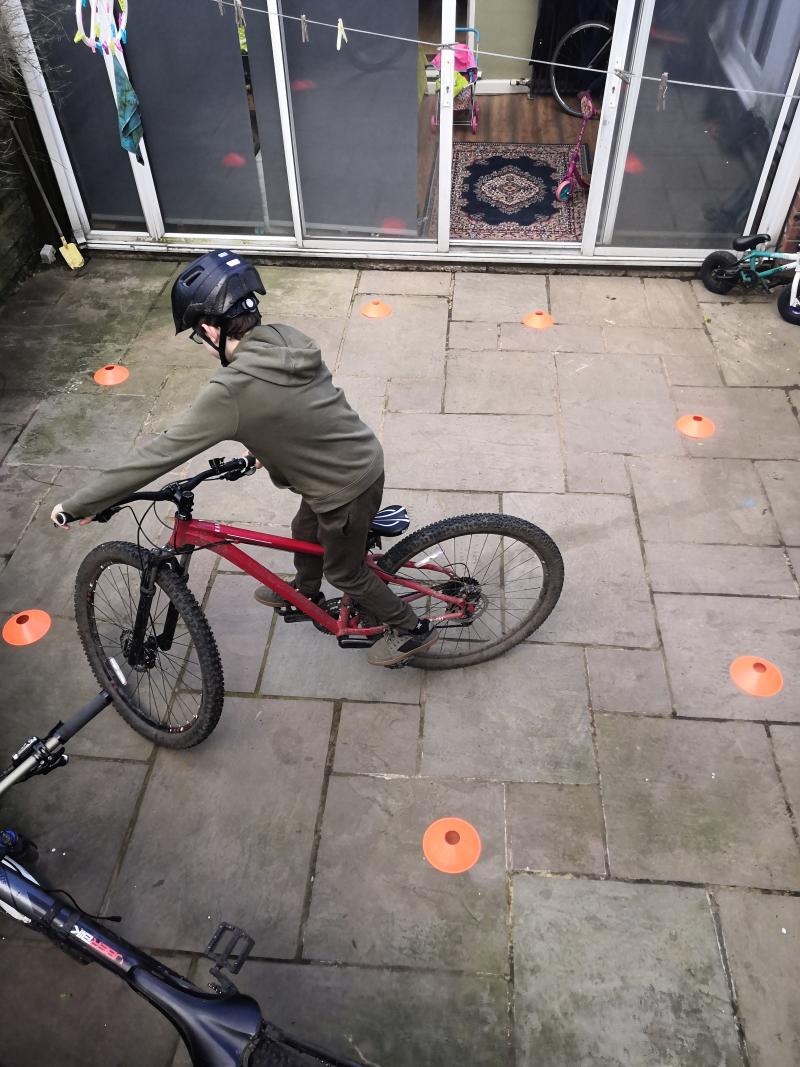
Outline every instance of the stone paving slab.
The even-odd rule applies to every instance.
[[[800,463],[778,462],[772,463],[762,462],[755,465],[760,476],[784,542],[788,545],[800,545]]]
[[[677,713],[685,716],[776,721],[800,721],[800,681],[792,667],[800,661],[800,601],[735,597],[695,596],[691,597],[656,594],[655,603],[664,645],[666,662]],[[780,667],[785,684],[781,692],[769,698],[753,697],[739,690],[730,679],[729,669],[732,661],[742,655],[761,656]]]
[[[57,1062],[60,1067],[85,1067],[89,1064],[102,1064],[115,1067],[167,1067],[179,1038],[173,1026],[115,975],[98,966],[81,966],[57,948],[41,939],[35,944],[3,944],[4,967],[15,977],[4,993],[4,1012],[15,1021],[3,1036],[3,1058],[8,1067],[25,1064],[45,1065]],[[161,961],[179,973],[184,973],[184,959],[161,954]]]
[[[603,818],[598,787],[543,784],[513,783],[506,787],[506,798],[509,841],[509,865],[512,869],[604,875],[605,857],[603,835]]]
[[[533,781],[580,784],[596,782],[583,656],[580,648],[522,645],[487,663],[454,671],[435,672],[428,676],[422,750],[422,773],[426,775],[493,779],[503,781]],[[536,678],[535,695],[528,687],[528,679]]]
[[[587,651],[587,665],[592,706],[595,711],[620,712],[632,712],[647,715],[671,715],[672,705],[661,652],[589,647]]]
[[[672,390],[678,416],[685,414],[701,414],[715,422],[716,431],[712,437],[699,440],[680,437],[687,454],[733,458],[782,460],[800,458],[800,424],[794,415],[784,392],[778,389],[719,388],[713,389],[676,388]]]
[[[305,933],[304,957],[319,960],[423,967],[437,969],[460,968],[475,972],[505,975],[508,959],[503,793],[501,785],[418,780],[333,777],[329,785],[309,918]],[[478,863],[460,876],[446,875],[430,866],[422,854],[422,837],[429,823],[451,814],[468,820],[480,834],[482,849]]]
[[[497,976],[395,971],[375,968],[260,963],[252,961],[242,973],[240,987],[269,1006],[270,1019],[289,1032],[362,1063],[391,1067],[419,1067],[423,1064],[452,1065],[469,1063],[471,1067],[510,1067],[507,1031],[507,982]]]
[[[580,353],[571,355],[558,354],[556,360],[566,453],[605,452],[675,455],[683,454],[683,448],[674,427],[675,413],[660,361],[657,356],[592,355]]]
[[[689,282],[676,279],[660,278],[644,278],[643,283],[650,320],[654,326],[675,329],[703,328],[703,312],[700,308],[697,297]]]
[[[771,304],[755,304],[743,305],[737,301],[706,310],[707,328],[716,348],[726,384],[733,386],[792,386],[800,382],[800,349],[795,328],[780,318],[773,295]]]
[[[5,332],[4,337],[3,372],[9,404],[13,404],[18,393],[27,409],[32,405],[32,397],[39,399],[62,390],[82,375],[92,372],[105,363],[121,361],[127,344],[116,343],[110,344],[74,338],[64,339],[64,329],[45,328],[30,326],[19,332]]]
[[[0,395],[0,425],[7,425],[20,427],[25,425],[33,414],[41,401],[41,397],[38,393],[14,391],[5,388]]]
[[[527,414],[551,415],[555,413],[555,368],[551,355],[519,352],[487,353],[451,352],[448,357],[446,386],[444,396],[444,411],[450,413]]]
[[[335,369],[339,373],[355,376],[406,376],[440,378],[444,360],[448,318],[448,307],[446,298],[425,296],[397,296],[392,299],[392,314],[382,319],[365,318],[355,307],[347,326],[339,360]],[[375,295],[369,294],[359,299],[359,306],[365,306]]]
[[[10,426],[0,426],[0,463],[8,453],[16,440],[20,431],[18,427]]]
[[[212,354],[204,347],[191,342],[189,332],[184,331],[176,335],[171,312],[167,307],[157,307],[152,310],[132,336],[124,355],[124,362],[132,368],[142,365],[149,366],[209,369],[209,378],[213,370]]]
[[[565,457],[568,493],[630,494],[630,486],[624,457],[609,453],[567,453]]]
[[[621,325],[627,323],[636,325],[649,324],[650,318],[642,280],[638,278],[592,276],[588,275],[552,275],[549,280],[552,313],[558,323],[602,325]]]
[[[545,275],[486,273],[477,274],[467,273],[456,273],[454,282],[452,320],[500,322],[519,322],[528,312],[538,309],[547,310],[547,280]]]
[[[420,708],[415,705],[345,702],[342,709],[333,768],[334,772],[357,774],[394,774],[415,775],[420,727]]]
[[[794,814],[796,823],[800,828],[800,762],[800,728],[793,726],[771,726],[770,731],[773,741],[776,759],[788,798]]]
[[[189,753],[160,749],[109,906],[126,917],[121,933],[133,942],[200,952],[220,920],[242,925],[255,938],[261,955],[293,957],[296,947],[331,724],[331,705],[319,702],[228,699],[221,720],[212,737]]]
[[[598,715],[595,719],[611,875],[627,878],[739,885],[779,889],[800,889],[800,851],[795,841],[766,733],[760,724],[691,722],[666,719]]]
[[[2,679],[2,729],[0,733],[0,766],[5,767],[11,754],[31,735],[44,736],[59,719],[65,720],[91,700],[100,689],[86,658],[73,619],[53,617],[49,633],[34,645],[15,647],[0,641],[0,675]],[[69,753],[74,754],[146,760],[152,751],[152,745],[129,727],[113,708],[108,708],[70,742]],[[1,614],[0,625],[4,624],[8,615]]]
[[[284,316],[290,325],[304,333],[319,345],[323,360],[330,369],[335,368],[348,320],[344,314],[328,318],[312,314],[307,315],[294,313]],[[280,325],[282,320],[270,309],[268,297],[267,307],[261,307],[265,323],[276,323]]]
[[[337,373],[334,380],[335,384],[344,391],[347,401],[360,417],[376,434],[380,438],[382,434],[384,411],[386,404],[387,383],[382,376],[362,377]],[[437,396],[441,398],[442,380],[438,378],[422,379]],[[438,404],[435,410],[439,410]]]
[[[437,271],[411,271],[402,270],[364,270],[360,272],[357,288],[359,293],[369,293],[399,295],[449,296],[452,276],[451,270]]]
[[[207,367],[184,367],[172,370],[167,374],[162,389],[158,390],[154,401],[147,412],[142,429],[143,433],[158,434],[175,426],[188,411],[214,372],[214,367],[210,360]],[[243,450],[239,445],[237,455]]]
[[[4,517],[0,529],[0,553],[10,554],[32,519],[38,505],[48,492],[53,481],[58,475],[58,467],[26,466],[12,467],[5,465],[0,468],[0,513]]]
[[[87,912],[96,913],[101,905],[131,820],[135,816],[137,802],[148,769],[145,763],[72,758],[67,766],[47,776],[36,777],[3,795],[3,822],[36,843],[39,849],[42,875],[47,885],[67,888]],[[25,930],[4,917],[0,931]]]
[[[657,592],[692,593],[725,595],[794,597],[798,595],[782,548],[725,545],[663,544],[648,542],[645,548],[649,578],[652,589]]]
[[[653,647],[657,642],[653,609],[644,571],[631,502],[624,497],[581,494],[550,495],[546,494],[504,494],[503,511],[524,518],[543,528],[558,544],[565,562],[565,582],[561,597],[552,614],[531,638],[536,641],[562,641],[579,643]]]
[[[771,545],[779,544],[778,531],[769,509],[769,505],[753,465],[743,460],[664,457],[631,458],[628,462],[644,540],[657,542]]]
[[[563,474],[557,428],[554,419],[544,416],[438,415],[407,415],[390,413],[385,420],[384,447],[386,458],[386,477],[389,484],[411,488],[517,492],[536,491],[560,491],[563,487]]]
[[[564,352],[579,352],[583,353],[604,352],[605,348],[602,331],[598,326],[589,326],[578,324],[569,324],[563,325],[557,322],[554,326],[547,330],[532,329],[520,323],[501,323],[500,328],[500,349],[510,350],[555,353]],[[451,346],[453,328],[451,326]]]
[[[121,460],[126,455],[127,445],[141,429],[152,401],[145,397],[107,394],[93,395],[76,392],[69,395],[50,398],[44,401],[9,455],[8,462],[12,464],[26,463],[53,464],[78,468],[101,467],[110,461],[109,442],[117,442],[117,454]]]
[[[604,326],[602,330],[607,350],[612,353],[629,354],[655,354],[660,356],[670,385],[705,386],[718,386],[723,383],[713,348],[703,330],[672,329],[644,327],[614,327]]]
[[[797,1015],[796,991],[800,982],[800,900],[782,896],[721,890],[715,895],[719,907],[723,934],[737,996],[738,1012],[744,1028],[751,1067],[794,1067],[800,1060],[800,1022]]]
[[[496,350],[498,346],[500,326],[492,320],[487,322],[451,321],[449,326],[448,343],[448,348],[473,351],[490,350]]]
[[[255,693],[264,657],[271,624],[271,612],[253,600],[254,582],[249,576],[242,574],[220,574],[213,583],[205,611],[206,617],[216,638],[223,664],[226,693]],[[199,669],[194,653],[189,661],[195,670]]]
[[[262,299],[269,319],[273,321],[281,321],[281,316],[308,315],[327,317],[348,316],[355,287],[356,272],[350,269],[291,267],[282,266],[270,267],[262,266],[258,268],[268,295]]]
[[[74,588],[77,571],[84,557],[99,543],[116,540],[137,541],[137,529],[130,512],[122,512],[108,524],[73,525],[69,531],[56,530],[49,518],[53,506],[67,498],[74,489],[90,480],[95,471],[64,469],[39,506],[36,515],[0,576],[0,611],[15,612],[36,606],[53,615],[74,617]],[[149,519],[143,527],[148,536],[162,538],[164,530],[156,521]]]
[[[441,379],[417,378],[395,378],[389,382],[387,396],[387,411],[413,413],[437,413],[441,411],[445,384],[444,375]],[[364,417],[359,408],[359,412],[363,421]]]
[[[413,668],[397,671],[371,666],[363,649],[341,649],[333,636],[317,631],[311,622],[288,624],[276,617],[261,687],[262,694],[276,696],[296,696],[334,700],[367,700],[394,703],[419,704],[422,672]],[[313,665],[313,670],[299,668],[300,664]]]
[[[633,886],[610,882],[558,880],[520,874],[513,881],[514,912],[513,925],[516,994],[515,1028],[518,1063],[565,1067],[583,1064],[648,1067],[688,1064],[740,1067],[742,1061],[712,920],[703,890],[651,885]]]

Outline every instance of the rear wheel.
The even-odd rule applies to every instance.
[[[533,524],[516,517],[496,514],[475,514],[441,520],[405,538],[383,556],[380,566],[387,573],[426,585],[431,589],[466,601],[473,608],[468,615],[436,624],[440,639],[435,646],[412,660],[412,665],[432,669],[447,669],[480,663],[496,657],[524,639],[545,621],[559,598],[563,583],[563,562],[557,546],[547,534]],[[436,617],[454,609],[442,601],[391,583],[389,587],[400,597],[408,600],[418,616]]]
[[[560,107],[569,114],[582,118],[580,96],[587,91],[593,99],[595,106],[599,108],[603,98],[612,37],[611,27],[605,23],[592,21],[579,24],[566,33],[557,44],[553,54],[550,70],[550,81],[553,94]],[[588,70],[571,69],[576,67],[592,69]]]
[[[149,551],[127,542],[110,542],[93,549],[82,562],[76,579],[75,608],[79,634],[92,670],[100,684],[111,693],[117,710],[129,725],[149,740],[170,748],[189,748],[205,739],[215,728],[222,710],[224,689],[222,667],[214,637],[201,610],[181,573],[162,566],[157,575],[141,655],[133,656],[133,636],[140,596],[142,569],[150,557]],[[113,666],[113,659],[128,681],[122,686]]]
[[[716,251],[707,256],[701,266],[699,274],[706,289],[719,295],[723,295],[731,291],[737,283],[739,276],[731,276],[739,261],[733,253],[725,251]]]
[[[792,306],[791,301],[791,284],[787,284],[781,291],[777,299],[777,305],[779,313],[784,320],[795,325],[800,325],[800,306]],[[798,290],[798,298],[800,301],[800,290]]]

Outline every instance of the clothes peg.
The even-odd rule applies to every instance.
[[[309,43],[309,33],[306,15],[303,13],[300,18],[301,38],[302,43]]]
[[[221,16],[224,16],[224,9],[223,0],[217,0],[219,12]]]
[[[342,18],[338,18],[337,23],[337,38],[336,47],[337,51],[340,51],[342,42],[348,43],[347,35],[344,27]]]
[[[244,13],[242,6],[242,0],[233,0],[236,23],[239,28],[244,28],[246,24]]]
[[[658,92],[656,110],[663,113],[666,109],[666,95],[669,87],[668,80],[669,76],[668,72],[663,72],[660,79],[658,87]]]

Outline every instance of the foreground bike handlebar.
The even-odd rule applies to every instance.
[[[242,457],[230,460],[215,458],[208,461],[210,469],[192,477],[168,483],[158,490],[137,492],[122,498],[110,507],[98,513],[93,517],[93,521],[103,523],[109,521],[122,507],[135,502],[162,502],[171,501],[179,507],[186,497],[198,485],[207,480],[225,480],[234,481],[253,474],[256,468],[256,458],[251,455],[246,458]],[[75,517],[62,511],[56,515],[54,521],[56,526],[65,526],[75,521]]]

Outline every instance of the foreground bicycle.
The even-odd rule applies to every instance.
[[[253,471],[248,459],[213,459],[208,470],[155,491],[133,493],[94,518],[105,522],[124,506],[137,501],[172,501],[177,507],[168,546],[154,549],[119,541],[102,544],[88,554],[77,571],[75,609],[79,633],[90,664],[101,686],[111,692],[116,709],[132,727],[151,741],[173,748],[189,748],[210,735],[220,717],[223,701],[223,672],[216,642],[204,614],[187,585],[191,555],[207,548],[285,598],[287,606],[277,610],[287,624],[310,619],[319,631],[335,636],[341,648],[367,648],[381,637],[385,629],[344,595],[316,604],[237,546],[241,544],[322,556],[321,545],[193,518],[194,488],[210,479],[235,480]],[[376,514],[366,549],[366,564],[398,595],[437,626],[438,643],[410,662],[426,669],[448,669],[485,662],[519,643],[542,624],[558,601],[563,583],[563,561],[554,541],[538,527],[517,517],[498,514],[470,514],[438,521],[404,538],[386,553],[380,553],[381,537],[403,534],[411,524],[404,507],[390,506]],[[121,685],[111,665],[115,659],[129,675],[128,682]]]
[[[36,846],[12,829],[0,829],[0,912],[47,937],[75,960],[87,964],[93,961],[124,980],[128,986],[159,1010],[176,1028],[190,1054],[193,1067],[299,1067],[322,1064],[332,1067],[358,1067],[352,1060],[340,1057],[288,1035],[263,1018],[258,1002],[240,993],[224,972],[238,974],[255,943],[242,929],[221,922],[205,953],[212,962],[210,992],[205,991],[115,934],[72,902],[66,903],[58,897],[67,895],[61,890],[48,891],[25,865],[36,860]],[[11,786],[36,775],[47,774],[68,762],[64,744],[112,702],[105,690],[64,724],[59,722],[44,739],[30,738],[12,758],[12,765],[0,774],[0,796]]]

